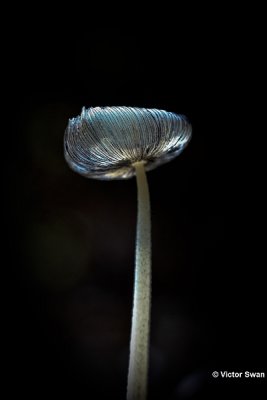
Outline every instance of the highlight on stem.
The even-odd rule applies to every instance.
[[[127,400],[146,400],[148,371],[151,297],[151,223],[149,190],[146,176],[146,172],[173,159],[181,153],[191,139],[192,131],[191,125],[185,116],[162,110],[131,107],[94,107],[87,109],[83,108],[80,116],[70,119],[64,137],[64,152],[65,158],[71,169],[85,177],[104,180],[117,179],[126,179],[136,176],[138,197],[138,208],[136,238],[134,292],[130,341],[130,349],[127,390]]]

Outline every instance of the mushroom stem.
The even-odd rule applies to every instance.
[[[127,400],[145,400],[147,388],[149,345],[150,317],[151,281],[151,228],[150,205],[149,190],[143,161],[133,163],[136,172],[138,199],[138,210],[137,223],[136,244],[135,267],[134,297],[133,304],[132,323],[130,345],[130,355],[128,377],[127,396]]]

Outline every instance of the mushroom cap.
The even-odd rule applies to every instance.
[[[87,109],[83,108],[80,116],[70,119],[64,135],[64,152],[65,158],[71,169],[85,177],[105,180],[112,179],[127,179],[135,175],[134,163],[143,161],[147,171],[155,168],[159,165],[166,163],[181,153],[190,140],[192,131],[191,125],[185,116],[162,110],[119,106],[121,107],[94,107]]]

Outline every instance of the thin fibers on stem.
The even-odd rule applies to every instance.
[[[134,293],[130,349],[130,356],[128,376],[127,400],[146,400],[148,368],[149,348],[150,312],[151,286],[151,228],[150,205],[149,190],[144,165],[144,161],[133,163],[136,173],[138,196],[138,211],[137,222],[136,245],[135,272]]]

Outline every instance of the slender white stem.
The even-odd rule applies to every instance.
[[[146,400],[148,369],[149,345],[150,317],[151,279],[151,228],[150,205],[149,190],[143,162],[136,162],[134,165],[136,172],[138,196],[138,211],[137,222],[136,245],[135,268],[134,296],[133,305],[132,323],[130,345],[130,355],[128,377],[127,400]]]

